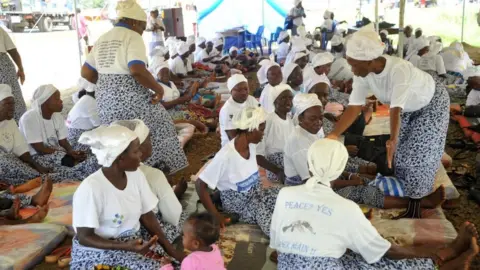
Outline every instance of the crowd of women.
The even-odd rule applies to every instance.
[[[180,263],[183,269],[224,269],[223,261],[216,243],[223,227],[238,221],[258,225],[271,240],[270,245],[276,251],[272,257],[282,269],[465,269],[478,252],[476,225],[465,223],[453,243],[447,246],[397,246],[382,238],[356,204],[364,204],[378,208],[403,208],[407,210],[397,218],[421,218],[421,208],[437,208],[446,200],[444,187],[433,190],[436,173],[443,153],[448,125],[450,99],[444,80],[468,80],[479,75],[462,47],[455,43],[441,51],[441,40],[407,32],[407,60],[387,55],[384,32],[380,37],[371,23],[349,37],[339,30],[331,40],[332,52],[314,53],[301,23],[295,22],[295,37],[283,31],[279,39],[279,49],[275,57],[258,60],[234,47],[224,52],[222,35],[210,41],[192,36],[184,40],[173,38],[152,42],[148,54],[142,38],[145,29],[162,29],[155,22],[159,17],[152,11],[150,20],[135,0],[118,2],[118,21],[112,29],[98,38],[82,68],[78,92],[73,95],[75,104],[65,119],[61,113],[63,108],[59,90],[52,85],[42,85],[35,91],[30,110],[26,110],[19,83],[25,79],[20,56],[8,35],[0,29],[0,127],[0,178],[15,187],[40,176],[44,183],[37,195],[31,197],[2,193],[0,224],[16,224],[41,221],[48,211],[47,202],[54,182],[75,179],[82,181],[73,198],[73,224],[76,234],[73,240],[71,269],[91,269],[98,265],[119,266],[135,269],[172,269]],[[188,216],[179,201],[184,188],[182,184],[172,187],[168,176],[188,167],[188,162],[177,134],[176,124],[190,124],[202,131],[218,128],[221,138],[221,149],[201,172],[195,184],[198,195],[207,212]],[[340,142],[342,137],[353,136],[362,137],[365,125],[370,121],[375,100],[390,105],[390,137],[386,145],[388,167],[394,168],[395,178],[391,182],[400,188],[403,196],[392,196],[386,188],[376,183],[377,165],[357,156],[358,145]],[[218,95],[207,95],[198,91],[216,79],[215,74],[225,75],[230,96],[224,103]],[[247,79],[242,73],[256,69],[258,63],[259,99],[254,98]],[[18,209],[27,206],[41,207],[29,220],[18,220]],[[266,170],[268,180],[277,183],[266,188],[260,179],[259,166]],[[172,244],[182,234],[184,247],[193,252],[187,255]],[[297,8],[301,9],[301,1],[296,1]]]

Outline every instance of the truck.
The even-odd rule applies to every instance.
[[[55,26],[62,25],[68,26],[71,31],[74,25],[73,24],[74,14],[71,1],[59,0],[0,0],[1,4],[0,19],[0,23],[14,32],[20,33],[25,31],[26,27],[30,28],[38,27],[41,32],[51,32]]]

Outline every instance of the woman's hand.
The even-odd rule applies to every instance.
[[[150,251],[151,247],[155,246],[156,242],[157,242],[158,238],[157,236],[154,236],[147,242],[141,239],[137,239],[130,241],[126,242],[126,250],[141,254],[143,255]]]
[[[23,69],[19,69],[17,72],[17,77],[19,78],[21,85],[23,85],[25,80],[25,76],[24,71]]]
[[[160,102],[163,98],[163,94],[159,95],[161,94],[155,93],[152,98],[151,102],[152,104],[156,104]]]
[[[353,157],[357,156],[359,150],[357,146],[353,145],[347,145],[346,147],[348,152],[351,157]]]
[[[396,138],[392,138],[386,142],[387,158],[388,166],[391,170],[392,167],[392,164],[395,152],[396,152],[396,148],[398,141]]]
[[[451,104],[450,106],[450,110],[451,114],[452,114],[456,115],[461,114],[462,110],[462,108],[460,104]]]
[[[356,174],[352,174],[350,177],[349,182],[350,182],[352,186],[360,186],[365,184],[361,177],[360,176]]]
[[[86,158],[86,153],[82,151],[70,151],[72,152],[67,153],[71,156],[77,161],[84,161]]]
[[[35,168],[40,174],[48,174],[53,172],[54,171],[50,168],[46,168],[38,164],[37,165]]]

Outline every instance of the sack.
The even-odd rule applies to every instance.
[[[289,16],[287,16],[285,20],[284,27],[285,30],[292,29],[293,27],[293,19]]]
[[[383,176],[381,174],[377,174],[376,179],[367,184],[370,186],[374,186],[378,188],[384,192],[385,196],[404,197],[405,195],[403,183],[397,180],[395,177]]]

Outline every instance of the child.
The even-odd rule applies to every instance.
[[[220,234],[220,228],[218,223],[213,215],[207,212],[202,212],[204,213],[193,214],[188,218],[183,227],[183,244],[184,248],[192,252],[182,261],[181,268],[183,270],[205,269],[212,270],[225,270],[224,262],[218,246],[214,243],[218,241]],[[167,258],[162,261],[162,266],[161,270],[167,270],[174,269]]]

